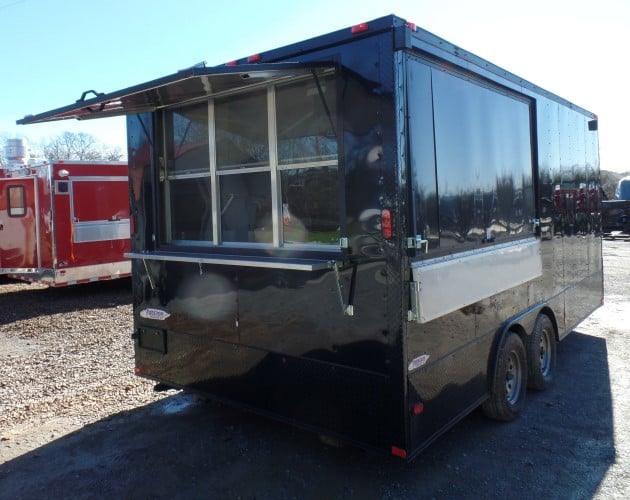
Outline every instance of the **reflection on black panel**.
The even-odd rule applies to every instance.
[[[382,207],[381,193],[383,192],[384,153],[383,140],[385,127],[389,126],[394,127],[393,123],[385,123],[391,101],[385,96],[375,91],[375,83],[360,78],[356,75],[345,75],[341,89],[341,100],[344,125],[344,161],[347,231],[349,235],[358,234],[380,234],[380,214]]]
[[[539,184],[541,235],[545,239],[591,234],[601,232],[599,169],[599,160],[597,150],[597,133],[588,130],[588,118],[573,112],[550,100],[538,99],[538,128],[545,132],[547,139],[539,144],[540,171]]]
[[[433,129],[433,108],[431,86],[431,69],[427,66],[411,60],[408,66],[409,88],[414,90],[408,96],[411,174],[413,189],[413,196],[412,200],[415,217],[415,234],[428,241],[430,250],[438,248],[440,241],[435,155]]]
[[[466,241],[486,242],[498,240],[506,236],[532,232],[530,221],[535,215],[532,191],[532,163],[529,104],[453,75],[434,70],[432,74],[436,155],[438,167],[439,208],[442,232],[440,244],[442,248],[455,247]]]
[[[409,88],[413,90],[409,98],[409,121],[411,152],[411,167],[416,233],[429,241],[429,249],[449,252],[463,250],[479,244],[488,244],[533,233],[531,221],[536,215],[533,190],[532,147],[530,124],[530,102],[518,96],[431,67],[410,58]]]

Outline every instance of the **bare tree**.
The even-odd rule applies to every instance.
[[[95,137],[89,134],[83,132],[75,133],[66,131],[49,142],[41,144],[41,148],[46,158],[53,160],[105,161],[119,161],[124,157],[119,147],[110,148],[99,143]]]
[[[66,131],[46,144],[42,144],[42,148],[45,156],[50,159],[57,160],[100,160],[100,151],[96,148],[97,144],[96,140],[92,135],[82,132],[78,133],[74,133]]]
[[[124,156],[120,148],[121,147],[115,147],[111,149],[107,149],[103,151],[103,159],[107,161],[121,161],[124,157]]]
[[[42,151],[45,158],[50,159],[70,159],[67,157],[67,153],[60,139],[55,139],[48,143],[41,142],[40,147]]]

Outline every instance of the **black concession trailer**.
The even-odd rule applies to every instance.
[[[526,387],[545,389],[553,377],[557,343],[603,302],[603,284],[599,198],[579,196],[580,190],[599,193],[597,116],[395,16],[386,17],[215,67],[199,66],[110,94],[85,93],[77,103],[18,121],[22,123],[127,115],[132,237],[135,372],[165,386],[197,392],[349,442],[409,459],[480,404],[489,416],[503,420],[515,419],[523,405]]]

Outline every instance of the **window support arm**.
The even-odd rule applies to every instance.
[[[344,301],[339,270],[339,266],[337,262],[333,262],[332,267],[335,275],[336,285],[337,292],[343,315],[348,316],[354,316],[354,306],[353,306],[356,277],[357,265],[353,265],[350,286],[349,297],[348,304],[345,304]]]

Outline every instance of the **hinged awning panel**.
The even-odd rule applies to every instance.
[[[265,64],[212,67],[214,68],[196,67],[181,71],[174,74],[125,89],[107,94],[97,94],[93,91],[84,92],[81,99],[70,105],[35,115],[28,115],[16,122],[20,124],[33,124],[74,118],[80,120],[133,114],[154,110],[179,103],[188,102],[279,80],[311,73],[320,73],[333,68],[334,64],[271,63]],[[95,98],[86,98],[87,94],[96,94]]]

